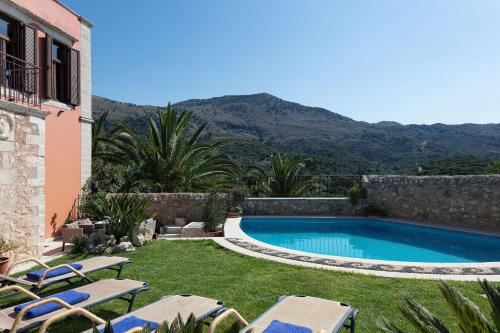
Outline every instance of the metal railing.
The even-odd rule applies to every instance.
[[[278,178],[272,177],[256,177],[252,176],[246,177],[244,181],[246,185],[250,195],[261,197],[346,197],[349,189],[356,186],[360,186],[362,181],[362,175],[317,175],[313,176],[295,178],[293,182]]]
[[[0,99],[29,106],[39,107],[41,103],[39,95],[39,82],[40,68],[36,66],[27,63],[23,60],[0,51]]]

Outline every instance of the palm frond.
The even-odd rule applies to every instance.
[[[496,333],[496,330],[492,327],[476,305],[462,295],[453,287],[448,282],[442,281],[439,286],[442,293],[446,301],[453,311],[460,327],[463,332],[482,333]]]
[[[496,287],[491,283],[486,280],[479,280],[479,282],[488,299],[489,302],[492,309],[491,316],[498,332],[500,332],[500,287]]]

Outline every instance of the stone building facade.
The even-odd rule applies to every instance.
[[[36,255],[40,253],[44,235],[45,203],[44,187],[45,181],[45,122],[46,112],[9,103],[0,101],[0,233],[6,238],[16,240],[19,252],[28,255]]]
[[[15,241],[19,247],[16,253],[17,258],[40,255],[44,239],[57,237],[67,218],[74,217],[78,198],[82,186],[91,175],[91,126],[92,122],[91,101],[91,23],[56,0],[0,0],[0,75],[0,177],[0,232],[3,237]]]

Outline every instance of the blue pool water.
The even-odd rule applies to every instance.
[[[291,217],[283,218],[268,218],[244,217],[241,222],[241,229],[251,237],[262,242],[277,246],[311,253],[369,259],[415,262],[452,263],[491,262],[500,261],[500,238],[398,223],[366,218],[295,218]]]

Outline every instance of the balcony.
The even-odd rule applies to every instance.
[[[39,88],[40,68],[30,64],[23,60],[0,51],[0,100],[16,103],[27,106],[36,107],[40,107],[41,103],[41,100],[39,96]]]

